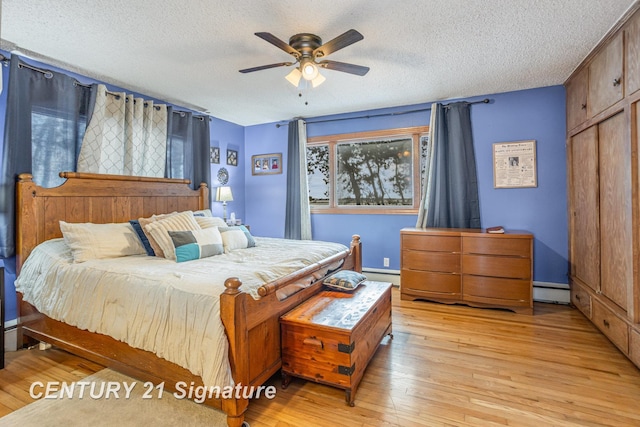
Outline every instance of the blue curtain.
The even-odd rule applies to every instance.
[[[166,177],[190,179],[192,188],[197,190],[203,181],[211,188],[211,177],[209,157],[210,147],[210,125],[208,116],[196,115],[189,112],[175,111],[169,106],[168,115],[168,132]],[[209,199],[206,206],[210,205]]]
[[[5,132],[4,137],[0,193],[0,258],[12,257],[15,253],[15,234],[14,230],[15,210],[15,184],[18,174],[31,173],[35,182],[42,187],[54,187],[62,184],[64,180],[58,176],[60,171],[75,171],[77,158],[87,122],[87,111],[89,106],[90,88],[78,84],[75,79],[63,74],[43,69],[35,70],[14,54],[11,59],[7,99]]]
[[[312,240],[311,231],[309,198],[308,189],[306,159],[306,125],[304,121],[300,120],[289,121],[288,130],[287,175],[287,192],[285,218],[285,230],[284,237],[288,239],[305,240]]]
[[[481,228],[476,165],[471,127],[470,106],[466,101],[447,105],[435,104],[432,107],[430,127],[429,156],[420,210],[416,227],[465,228]]]

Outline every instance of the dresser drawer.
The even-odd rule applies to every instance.
[[[460,237],[454,236],[422,235],[402,234],[402,249],[448,252],[455,252],[459,253],[461,248]]]
[[[476,276],[464,276],[462,286],[464,299],[469,301],[486,302],[500,300],[500,301],[519,302],[529,304],[532,294],[532,286],[531,281],[527,280],[510,279]]]
[[[588,318],[591,319],[591,299],[590,295],[582,286],[578,284],[573,281],[571,284],[571,303],[579,310]]]
[[[609,309],[596,299],[592,300],[592,322],[625,354],[629,354],[629,328],[627,324],[620,319]]]
[[[461,293],[461,277],[457,274],[452,274],[431,272],[402,269],[401,274],[401,280],[400,285],[403,292],[408,291],[428,292],[431,294],[442,294],[442,297],[459,297]]]
[[[523,279],[531,279],[531,262],[529,258],[506,257],[493,256],[475,255],[464,254],[462,258],[462,270],[464,274],[483,276]]]
[[[407,269],[450,273],[460,273],[460,258],[459,254],[454,254],[443,252],[429,252],[410,250],[404,250],[402,253],[402,269]]]
[[[479,237],[470,237],[464,236],[462,240],[462,252],[468,254],[483,254],[490,255],[513,256],[530,257],[531,251],[531,239],[527,238]]]

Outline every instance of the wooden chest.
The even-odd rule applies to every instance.
[[[309,380],[345,389],[347,403],[353,407],[356,389],[370,360],[374,354],[384,336],[391,333],[391,283],[366,281],[353,292],[345,292],[324,290],[281,317],[283,387],[287,386],[292,376],[300,377]]]

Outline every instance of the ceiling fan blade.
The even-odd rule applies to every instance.
[[[364,76],[369,71],[369,67],[362,66],[346,63],[335,61],[326,60],[318,63],[318,65],[324,68],[332,70],[344,72],[361,76]]]
[[[270,33],[266,32],[258,32],[254,34],[284,51],[292,55],[297,58],[300,56],[300,53],[288,44]]]
[[[289,66],[294,64],[291,62],[280,62],[282,63],[277,63],[266,65],[251,68],[239,70],[239,72],[244,73],[248,73],[267,69],[279,67],[284,66]]]
[[[362,34],[352,28],[346,32],[340,35],[326,43],[315,49],[313,52],[314,57],[321,57],[326,56],[338,50],[348,46],[361,40],[364,38]]]

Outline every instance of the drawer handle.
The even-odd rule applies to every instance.
[[[303,343],[305,345],[310,345],[319,347],[323,350],[324,346],[323,342],[315,337],[304,338]]]
[[[582,103],[584,104],[581,104],[581,109],[586,110],[587,106],[586,103]]]
[[[615,78],[613,81],[613,85],[614,87],[619,86],[621,82],[621,78]]]
[[[581,299],[580,295],[577,294],[576,293],[575,298],[577,301],[581,301]]]
[[[603,319],[603,323],[605,327],[609,328],[610,326],[609,322],[607,321],[609,320]]]

